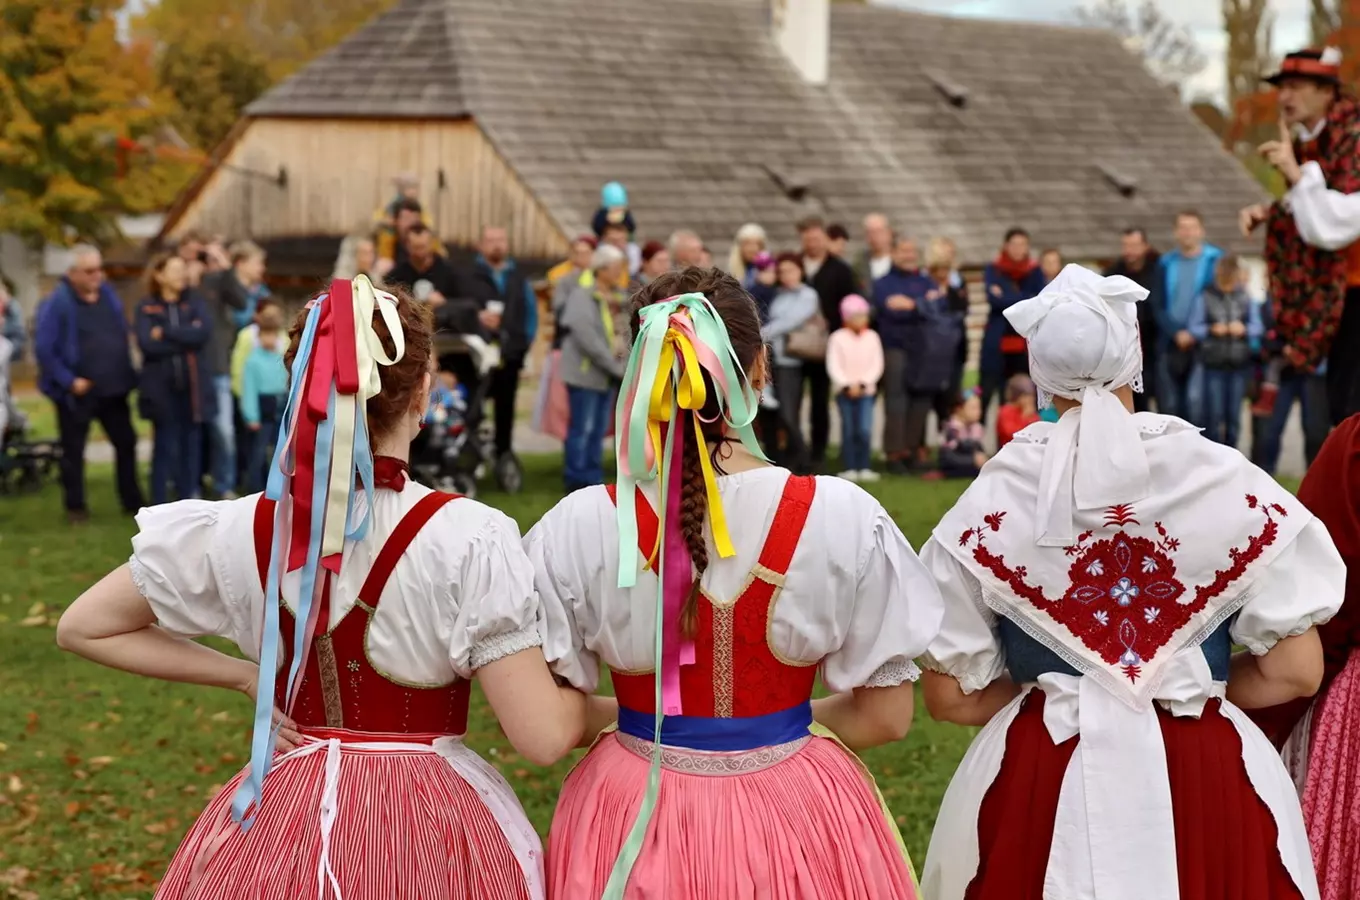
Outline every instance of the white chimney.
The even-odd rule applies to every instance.
[[[776,43],[806,82],[816,85],[827,84],[829,60],[830,0],[771,0],[773,29]]]

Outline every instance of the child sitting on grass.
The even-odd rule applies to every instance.
[[[998,449],[1005,446],[1014,436],[1025,428],[1041,419],[1037,406],[1037,394],[1033,382],[1027,375],[1017,374],[1010,378],[1006,386],[1006,402],[999,410],[997,420],[997,429]]]
[[[945,478],[975,478],[988,458],[983,446],[984,432],[980,394],[976,389],[971,389],[960,396],[945,427],[939,454],[939,465],[940,475]]]

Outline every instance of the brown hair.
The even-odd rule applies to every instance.
[[[430,372],[433,352],[433,324],[431,312],[426,305],[416,302],[401,288],[386,288],[387,293],[395,297],[405,343],[404,354],[393,366],[379,366],[381,391],[367,401],[368,422],[371,440],[391,434],[417,405],[424,377]],[[289,344],[283,361],[291,372],[310,310],[304,306],[295,319],[289,331]],[[394,343],[379,309],[375,307],[371,324],[389,358],[395,351]]]
[[[1184,208],[1177,212],[1175,217],[1177,221],[1184,218],[1191,218],[1203,225],[1203,217],[1197,209],[1191,208]]]
[[[283,320],[282,309],[276,304],[261,307],[258,311],[258,328],[261,333],[279,332],[283,327]]]
[[[230,259],[233,265],[237,264],[244,260],[263,257],[265,252],[259,245],[249,240],[243,240],[232,244],[228,251]]]
[[[640,328],[640,309],[681,294],[700,293],[706,297],[723,323],[742,370],[749,375],[764,351],[757,308],[753,299],[731,275],[716,269],[705,269],[692,266],[662,274],[639,291],[633,298],[631,313],[632,332],[635,339]],[[697,442],[686,438],[683,452],[680,524],[695,572],[693,584],[682,609],[681,624],[684,633],[692,637],[697,627],[698,599],[702,577],[709,564],[708,544],[704,529],[708,517],[707,496]],[[717,391],[709,377],[704,375],[709,400],[699,415],[715,469],[721,474],[720,458],[729,440],[719,414]]]
[[[172,259],[181,259],[177,254],[166,252],[156,254],[150,259],[144,271],[145,287],[149,295],[158,301],[162,299],[160,281],[158,277],[162,274],[166,266]]]
[[[1229,253],[1224,253],[1217,261],[1215,265],[1215,276],[1220,279],[1238,275],[1241,270],[1241,264],[1239,259],[1236,255]]]

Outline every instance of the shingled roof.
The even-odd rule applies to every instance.
[[[249,108],[249,115],[473,117],[566,234],[586,230],[604,181],[624,182],[641,232],[652,238],[686,226],[721,248],[747,220],[762,223],[778,244],[792,242],[796,218],[813,211],[853,226],[869,211],[885,211],[896,225],[917,236],[952,236],[966,262],[979,263],[993,255],[1007,226],[1024,224],[1040,244],[1060,247],[1071,259],[1109,256],[1123,227],[1136,222],[1164,236],[1177,209],[1193,205],[1203,213],[1212,239],[1245,253],[1253,248],[1234,235],[1236,210],[1263,197],[1259,187],[1184,106],[1108,33],[1076,28],[944,17],[873,5],[832,4],[829,85],[805,84],[771,38],[769,0],[406,0]]]
[[[402,0],[392,8],[246,107],[248,117],[376,118],[460,118],[469,114],[461,92],[458,61],[454,57],[449,4],[442,0]]]

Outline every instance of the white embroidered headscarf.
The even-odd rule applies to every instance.
[[[1142,356],[1135,304],[1147,298],[1149,292],[1125,276],[1102,277],[1083,267],[1069,263],[1037,297],[1014,304],[1003,314],[1029,344],[1030,376],[1040,391],[1041,405],[1050,405],[1053,395],[1077,401],[1082,405],[1064,414],[1050,434],[1044,457],[1038,492],[1038,545],[1064,548],[1076,542],[1073,511],[1106,507],[1144,500],[1151,491],[1148,459],[1131,413],[1112,392],[1126,385],[1142,391]]]

